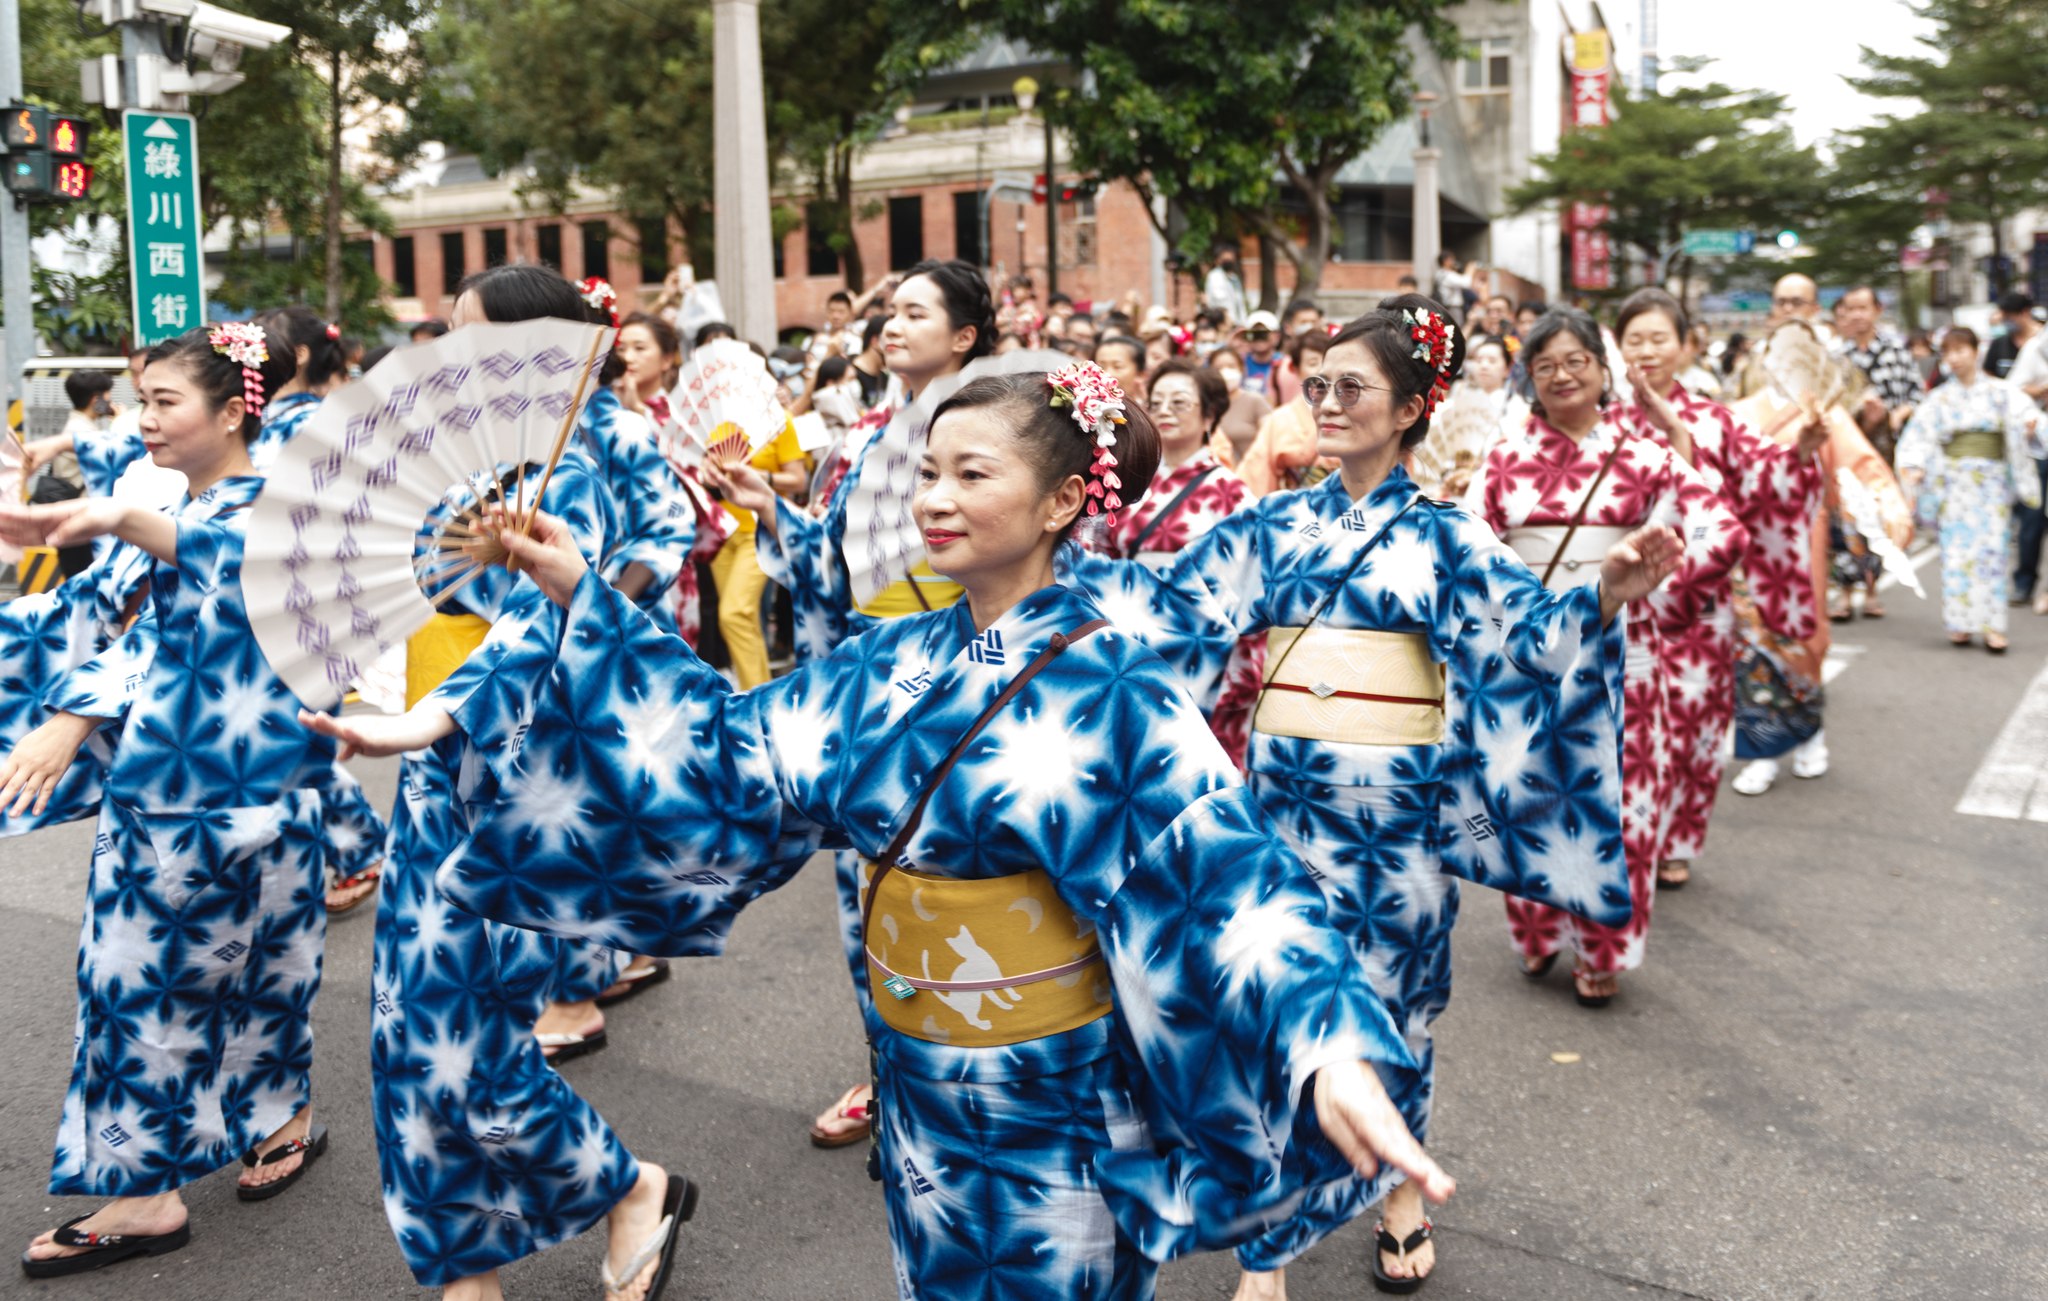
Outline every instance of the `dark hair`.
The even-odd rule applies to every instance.
[[[1222,314],[1215,309],[1204,306],[1195,313],[1194,322],[1196,328],[1204,328],[1221,329],[1223,322]]]
[[[950,411],[989,410],[1004,421],[1036,471],[1042,492],[1050,493],[1070,476],[1086,478],[1096,450],[1094,437],[1079,426],[1070,408],[1053,406],[1046,375],[1039,371],[980,377],[965,384],[934,411],[930,428],[934,430]],[[1120,426],[1113,449],[1122,486],[1119,494],[1127,504],[1139,499],[1150,484],[1161,460],[1158,433],[1141,405],[1125,401],[1125,423]],[[1058,537],[1064,543],[1087,511],[1083,511]]]
[[[360,364],[363,371],[367,373],[394,351],[394,346],[389,344],[383,344],[369,350],[364,354]]]
[[[1146,355],[1146,344],[1141,340],[1124,334],[1113,334],[1100,337],[1096,342],[1094,352],[1098,359],[1103,349],[1114,346],[1126,348],[1131,352],[1134,367],[1142,371]]]
[[[1520,302],[1516,308],[1516,315],[1518,316],[1523,313],[1532,313],[1540,317],[1549,310],[1548,306],[1544,301],[1532,299]]]
[[[1682,305],[1674,296],[1661,288],[1649,287],[1635,291],[1625,300],[1615,320],[1614,331],[1617,337],[1624,334],[1629,324],[1637,317],[1654,312],[1663,314],[1670,322],[1682,342],[1690,335],[1690,319]]]
[[[884,314],[867,318],[862,330],[862,351],[864,352],[875,347],[887,324],[887,318]]]
[[[454,296],[458,299],[467,294],[475,294],[485,319],[497,324],[545,318],[564,319],[609,326],[611,314],[586,303],[576,287],[551,268],[533,263],[504,264],[471,274],[461,281]],[[598,374],[598,382],[608,386],[624,374],[624,364],[613,351]]]
[[[1397,279],[1397,288],[1406,291],[1413,291],[1418,285],[1416,278],[1411,274],[1404,273]]]
[[[658,315],[642,311],[634,311],[621,320],[621,329],[636,326],[646,329],[652,337],[659,351],[666,357],[678,357],[681,351],[681,341],[679,333],[669,321]]]
[[[1393,404],[1397,408],[1413,397],[1427,397],[1440,375],[1426,360],[1414,357],[1413,327],[1403,318],[1404,311],[1431,312],[1443,321],[1450,332],[1450,354],[1440,378],[1447,384],[1457,379],[1464,363],[1467,343],[1464,333],[1452,323],[1448,310],[1434,299],[1422,294],[1403,294],[1383,299],[1375,310],[1349,323],[1330,340],[1330,349],[1357,342],[1371,353],[1377,368],[1393,388]],[[1420,444],[1428,434],[1430,420],[1426,413],[1401,432],[1401,444],[1405,449]]]
[[[96,399],[110,392],[113,386],[113,377],[108,372],[97,370],[75,370],[65,377],[64,388],[73,411],[86,411]]]
[[[1314,299],[1305,297],[1298,297],[1289,302],[1281,315],[1283,321],[1302,311],[1314,311],[1320,314],[1322,309],[1319,303]]]
[[[1230,403],[1229,388],[1214,370],[1199,366],[1186,358],[1174,357],[1161,362],[1148,377],[1148,387],[1155,387],[1161,378],[1172,375],[1188,376],[1194,384],[1205,428],[1211,428],[1227,414]]]
[[[830,293],[826,301],[828,306],[834,303],[843,303],[850,309],[853,302],[852,296],[843,290]]]
[[[692,348],[700,348],[713,341],[721,339],[737,339],[737,333],[729,323],[722,321],[711,321],[704,324],[698,328],[692,340]]]
[[[1851,296],[1860,293],[1866,293],[1870,295],[1873,307],[1882,310],[1882,301],[1874,287],[1866,283],[1861,283],[1850,286],[1835,303],[1837,308]]]
[[[1490,349],[1500,352],[1505,360],[1507,359],[1507,349],[1505,340],[1492,336],[1481,336],[1472,340],[1468,347],[1466,357],[1467,363],[1479,351]]]
[[[1287,351],[1290,360],[1298,370],[1304,363],[1304,357],[1308,351],[1314,350],[1320,353],[1327,353],[1332,336],[1327,332],[1312,328],[1301,332],[1290,344]]]
[[[211,346],[208,327],[199,327],[153,346],[148,353],[146,367],[167,362],[177,364],[195,384],[213,412],[221,411],[230,401],[245,398],[244,368]],[[297,370],[295,355],[285,338],[273,328],[262,327],[267,358],[260,368],[261,390],[266,403],[293,378]],[[262,428],[260,413],[245,412],[240,433],[245,444],[253,442]]]
[[[1998,299],[1997,308],[2007,316],[2030,314],[2035,305],[2034,300],[2025,292],[2016,290],[2007,292]]]
[[[330,325],[309,307],[294,305],[276,310],[264,323],[266,328],[282,334],[294,351],[303,347],[307,352],[306,360],[300,365],[298,378],[309,388],[321,388],[346,371],[346,360],[338,332],[330,332]]]
[[[1068,295],[1062,292],[1055,292],[1049,295],[1047,302],[1048,308],[1063,304],[1070,308],[1075,306],[1073,299]]]
[[[1120,309],[1112,309],[1106,313],[1101,323],[1101,328],[1114,335],[1128,335],[1133,331],[1134,323],[1130,315]]]
[[[1532,326],[1524,340],[1520,354],[1532,371],[1537,357],[1558,336],[1568,334],[1593,354],[1604,375],[1600,402],[1604,406],[1610,397],[1611,377],[1608,373],[1604,338],[1595,319],[1583,310],[1572,307],[1554,307]],[[1547,418],[1540,399],[1532,395],[1530,407],[1537,416]]]
[[[1456,267],[1456,255],[1454,251],[1446,249],[1440,251],[1437,258],[1437,263],[1440,267],[1445,265],[1447,259],[1452,267]]]
[[[448,325],[439,318],[429,318],[422,321],[414,323],[409,330],[408,337],[417,341],[419,336],[424,335],[430,340],[446,335],[449,331]]]
[[[976,338],[962,359],[962,364],[992,353],[997,337],[994,303],[988,283],[979,270],[964,260],[925,259],[905,272],[899,285],[917,277],[930,278],[940,292],[949,323],[955,330],[973,326]]]
[[[825,357],[819,364],[814,380],[813,388],[820,388],[835,384],[843,380],[851,365],[850,359],[842,355],[836,354]]]
[[[1244,365],[1244,358],[1242,353],[1234,344],[1226,343],[1219,343],[1203,360],[1203,366],[1214,366],[1219,357],[1228,356],[1237,363],[1241,372]]]
[[[1732,373],[1749,341],[1747,335],[1739,331],[1730,334],[1725,343],[1721,359],[1721,369],[1723,378],[1729,377]]]
[[[1945,352],[1952,348],[1966,345],[1974,352],[1980,345],[1980,340],[1976,333],[1967,326],[1957,325],[1948,328],[1944,334],[1940,345],[1941,351]]]

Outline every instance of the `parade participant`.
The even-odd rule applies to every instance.
[[[1209,700],[1240,636],[1265,633],[1269,647],[1247,764],[1251,789],[1322,888],[1332,913],[1422,1069],[1415,1094],[1396,1098],[1425,1141],[1435,1062],[1430,1026],[1447,1005],[1457,876],[1617,924],[1628,916],[1627,881],[1619,845],[1622,631],[1613,616],[1669,573],[1678,544],[1663,528],[1640,529],[1593,567],[1601,585],[1550,594],[1483,523],[1461,508],[1423,498],[1398,462],[1420,440],[1462,362],[1463,338],[1432,299],[1398,296],[1340,331],[1304,390],[1338,471],[1313,488],[1266,497],[1197,538],[1163,579],[1136,565],[1080,557],[1073,570],[1120,627],[1148,641],[1178,667],[1196,700]],[[1309,1199],[1290,1223],[1240,1251],[1242,1299],[1284,1296],[1284,1264],[1386,1195],[1372,1268],[1379,1286],[1412,1291],[1436,1261],[1419,1190],[1382,1182]]]
[[[1745,762],[1730,784],[1738,794],[1763,795],[1779,777],[1781,760],[1789,753],[1794,776],[1810,779],[1826,774],[1828,754],[1823,726],[1823,666],[1831,641],[1832,620],[1816,619],[1804,637],[1791,637],[1763,618],[1744,578],[1737,577],[1734,593],[1739,643],[1735,674],[1735,757]],[[1845,514],[1841,476],[1845,470],[1874,504],[1882,527],[1902,550],[1912,538],[1911,513],[1890,468],[1845,409],[1833,403],[1818,418],[1825,435],[1814,455],[1825,488],[1824,507],[1809,519],[1805,543],[1798,549],[1811,571],[1814,591],[1825,590],[1833,568],[1849,555],[1831,543]],[[1736,420],[1787,447],[1811,439],[1815,419],[1767,388],[1735,406]],[[1765,342],[1765,356],[1778,347],[1821,349],[1816,334],[1802,322],[1785,323]]]
[[[1666,446],[1692,467],[1747,530],[1749,542],[1739,561],[1751,610],[1778,636],[1795,640],[1812,635],[1818,614],[1805,543],[1825,484],[1813,458],[1827,431],[1820,421],[1802,425],[1802,434],[1786,444],[1764,439],[1725,408],[1686,389],[1679,378],[1688,355],[1689,319],[1678,301],[1660,288],[1639,290],[1624,302],[1614,323],[1633,396],[1619,414],[1632,433]],[[1680,888],[1689,882],[1692,864],[1702,853],[1726,761],[1726,744],[1734,708],[1737,649],[1732,570],[1699,591],[1681,591],[1675,583],[1652,595],[1647,608],[1657,627],[1661,671],[1667,688],[1666,717],[1671,775],[1671,822],[1658,871],[1659,888]]]
[[[1254,499],[1241,479],[1219,462],[1207,444],[1228,405],[1228,394],[1216,373],[1183,359],[1172,359],[1152,373],[1146,407],[1160,438],[1161,466],[1142,497],[1109,520],[1105,527],[1082,532],[1083,546],[1113,558],[1134,560],[1158,573],[1167,571],[1181,551],[1225,518],[1249,508]],[[1263,638],[1242,639],[1226,670],[1220,697],[1210,713],[1211,728],[1233,762],[1242,770],[1249,738],[1250,714],[1258,695],[1265,650]]]
[[[297,704],[259,652],[239,596],[243,513],[262,485],[248,461],[263,402],[291,377],[292,352],[280,336],[244,322],[194,331],[153,347],[143,375],[140,433],[158,463],[184,473],[193,496],[176,517],[99,497],[41,507],[0,506],[0,537],[57,546],[108,534],[151,559],[146,608],[125,643],[49,686],[38,702],[49,717],[0,760],[0,805],[5,821],[46,816],[84,756],[102,790],[78,967],[73,1065],[49,1184],[52,1194],[114,1200],[34,1239],[21,1260],[30,1278],[62,1276],[182,1248],[191,1237],[180,1189],[239,1159],[245,1166],[237,1196],[253,1202],[285,1192],[327,1148],[327,1131],[310,1118],[311,1008],[319,987],[326,916],[318,903],[322,851],[319,786],[335,768],[334,745],[291,725]]]
[[[1584,1007],[1606,1007],[1618,989],[1619,974],[1642,965],[1656,884],[1676,800],[1669,698],[1673,691],[1659,626],[1682,626],[1705,617],[1701,607],[1747,550],[1750,536],[1741,522],[1684,458],[1631,430],[1632,422],[1614,406],[1601,330],[1589,315],[1575,309],[1556,309],[1541,319],[1523,343],[1537,397],[1527,427],[1494,447],[1476,488],[1484,517],[1549,586],[1569,589],[1597,577],[1595,562],[1617,538],[1653,522],[1672,526],[1687,542],[1683,563],[1654,610],[1647,604],[1632,611],[1627,628],[1626,731],[1623,761],[1622,841],[1627,859],[1631,915],[1620,925],[1599,924],[1523,898],[1505,901],[1513,940],[1532,979],[1547,974],[1562,948],[1573,952],[1575,995]]]
[[[602,1041],[602,1016],[587,1004],[618,972],[598,966],[610,950],[503,926],[461,910],[435,887],[434,870],[468,835],[476,810],[496,795],[481,757],[514,731],[546,665],[521,654],[528,625],[557,618],[535,584],[498,568],[459,591],[408,649],[408,704],[461,701],[474,730],[411,749],[403,758],[373,950],[371,1070],[383,1201],[395,1238],[416,1280],[452,1301],[498,1298],[498,1268],[580,1234],[602,1219],[610,1226],[606,1274],[626,1297],[652,1295],[665,1258],[639,1260],[645,1243],[674,1241],[669,1216],[688,1218],[689,1183],[635,1159],[598,1113],[553,1070],[541,1035],[554,1036],[563,1059]],[[454,326],[550,317],[587,322],[591,313],[575,286],[540,267],[504,267],[465,280],[454,304]],[[547,484],[546,505],[596,564],[618,526],[618,510],[579,440],[572,440]],[[508,471],[502,495],[533,501],[545,469],[533,464]],[[583,1006],[550,1009],[550,1001],[580,983]],[[472,508],[458,499],[439,514]],[[560,798],[573,805],[581,793],[565,789]]]
[[[1980,373],[1975,333],[1964,326],[1951,327],[1942,341],[1942,359],[1952,377],[1923,400],[1905,426],[1895,463],[1906,491],[1925,496],[1915,504],[1918,517],[1937,521],[1942,561],[1943,619],[1953,645],[1966,646],[1981,633],[1986,651],[2001,655],[2007,650],[2008,534],[2013,502],[2040,505],[2042,488],[2032,460],[2044,454],[2040,411],[2021,390]]]
[[[862,945],[878,995],[869,1021],[878,1089],[879,1155],[900,1296],[1142,1301],[1153,1294],[1157,1260],[1227,1245],[1286,1215],[1303,1195],[1353,1196],[1382,1164],[1407,1172],[1440,1201],[1452,1183],[1410,1138],[1387,1092],[1413,1097],[1414,1066],[1306,875],[1282,846],[1166,666],[1054,577],[1054,557],[1086,509],[1117,510],[1119,477],[1149,481],[1158,452],[1151,426],[1093,366],[971,380],[936,409],[915,502],[935,563],[966,590],[960,606],[882,623],[766,688],[740,695],[592,580],[555,529],[508,545],[569,612],[551,677],[495,815],[441,875],[473,907],[505,919],[673,953],[717,953],[738,909],[784,879],[791,851],[843,836],[864,858]],[[552,782],[591,764],[607,772],[606,795],[567,827],[545,809]],[[387,746],[469,725],[462,709],[359,725]]]

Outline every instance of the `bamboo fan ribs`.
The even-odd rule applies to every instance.
[[[764,362],[750,347],[735,340],[721,338],[694,350],[679,372],[677,384],[670,394],[670,411],[683,436],[678,455],[687,468],[695,469],[708,457],[724,465],[748,460],[784,430],[790,418],[777,397],[777,383]]]
[[[487,571],[504,553],[475,526],[483,510],[501,507],[520,528],[528,528],[609,352],[614,330],[565,320],[546,319],[508,324],[478,324],[394,353],[369,374],[326,399],[280,454],[250,515],[242,580],[253,630],[274,671],[311,708],[336,705],[354,677],[380,654],[426,624],[437,608]]]

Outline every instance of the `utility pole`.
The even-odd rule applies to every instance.
[[[1045,303],[1049,313],[1052,295],[1058,292],[1058,270],[1059,266],[1057,228],[1061,188],[1057,172],[1055,152],[1055,133],[1049,110],[1042,114],[1044,121],[1046,192],[1047,281]]]
[[[714,0],[714,163],[716,274],[731,325],[740,338],[771,349],[777,344],[777,317],[771,243],[772,220],[765,127],[764,87],[759,32],[760,0]]]
[[[6,376],[1,390],[10,398],[25,396],[21,379],[24,366],[34,357],[36,345],[29,250],[30,216],[27,206],[17,203],[0,203],[0,280],[0,293],[4,298]],[[0,0],[0,104],[19,101],[23,94],[19,0]]]

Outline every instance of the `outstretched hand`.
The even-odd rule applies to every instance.
[[[357,756],[382,757],[425,748],[455,731],[454,721],[446,711],[436,706],[423,704],[395,717],[380,715],[355,715],[344,718],[321,712],[300,710],[299,722],[308,729],[343,743],[339,759],[344,761]]]
[[[1633,531],[1609,550],[1601,568],[1601,593],[1604,616],[1610,619],[1625,605],[1649,595],[1677,570],[1683,558],[1684,546],[1676,532],[1663,524],[1650,524]]]
[[[1441,1204],[1456,1191],[1455,1181],[1431,1158],[1413,1136],[1372,1067],[1362,1062],[1341,1062],[1317,1070],[1313,1086],[1317,1117],[1324,1133],[1363,1178],[1371,1178],[1384,1164],[1405,1173],[1431,1202]]]
[[[43,813],[53,792],[76,758],[77,751],[97,725],[95,720],[68,713],[59,713],[25,735],[12,751],[0,757],[0,815],[18,817],[25,813]]]

